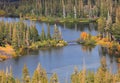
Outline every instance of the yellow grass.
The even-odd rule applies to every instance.
[[[7,59],[7,57],[14,57],[16,55],[15,51],[12,46],[8,45],[4,46],[6,47],[0,47],[0,58],[3,59]]]

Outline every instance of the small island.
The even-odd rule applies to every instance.
[[[45,33],[44,28],[44,26],[42,26],[42,30],[41,33],[38,33],[38,32],[34,24],[33,24],[29,26],[27,24],[20,20],[19,22],[8,22],[0,21],[0,35],[1,33],[0,38],[0,51],[1,49],[0,57],[1,61],[9,58],[16,57],[19,55],[20,56],[25,49],[32,49],[32,50],[41,48],[58,47],[62,47],[67,45],[67,42],[62,39],[62,34],[59,30],[56,24],[54,26],[54,32],[52,36],[50,32],[50,27],[48,23],[48,26],[47,33]]]

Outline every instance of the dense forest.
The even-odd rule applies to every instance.
[[[2,0],[4,1],[0,1],[0,13],[1,17],[3,15],[11,16],[11,15],[15,16],[19,16],[21,13],[23,16],[27,16],[38,17],[36,18],[43,16],[49,17],[49,16],[56,17],[60,17],[67,18],[65,17],[74,18],[93,18],[102,16],[107,17],[108,12],[110,12],[110,14],[113,18],[115,16],[116,10],[118,7],[120,3],[120,1],[118,0],[20,0],[16,2],[16,1],[11,2],[8,0],[9,1]]]

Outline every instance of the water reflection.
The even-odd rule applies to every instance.
[[[81,23],[62,23],[64,24],[59,23],[57,24],[63,27],[63,28],[67,28],[77,31],[84,31],[88,30],[89,32],[94,31],[98,32],[97,31],[97,23],[91,23],[87,24]]]
[[[96,46],[83,46],[85,45],[81,46],[82,50],[82,51],[87,52],[91,52],[94,48]]]

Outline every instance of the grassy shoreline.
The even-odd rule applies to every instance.
[[[115,55],[119,56],[120,54],[120,44],[116,41],[112,41],[108,39],[110,38],[102,38],[99,36],[92,36],[92,35],[85,32],[81,33],[80,37],[77,42],[82,45],[85,46],[95,46],[99,45],[99,46],[107,48],[110,55]]]
[[[5,45],[5,47],[0,47],[0,61],[3,61],[8,59],[13,58],[24,55],[25,54],[24,51],[26,50],[30,50],[35,51],[33,50],[37,50],[41,49],[39,50],[44,49],[53,48],[58,47],[62,47],[67,45],[67,42],[63,40],[55,41],[57,40],[45,40],[43,41],[39,41],[32,44],[31,46],[27,47],[23,47],[16,49],[15,49],[10,45]]]
[[[38,34],[38,30],[37,30],[35,25],[34,24],[30,26],[29,26],[21,20],[18,22],[8,22],[0,21],[0,35],[1,33],[0,38],[0,45],[2,49],[7,50],[8,48],[7,49],[6,45],[9,45],[10,49],[14,49],[15,55],[15,56],[10,53],[9,56],[3,56],[3,55],[2,53],[1,55],[1,61],[7,59],[8,59],[8,57],[12,58],[13,57],[19,56],[19,54],[23,54],[20,52],[24,52],[21,50],[28,49],[37,49],[41,48],[54,47],[62,47],[68,44],[67,43],[67,42],[62,39],[62,35],[60,34],[62,34],[59,30],[59,29],[55,23],[54,28],[54,33],[52,34],[50,34],[50,27],[48,23],[47,32],[44,31],[44,26],[42,26],[42,30],[40,34]],[[5,53],[4,54],[7,55],[7,51],[5,51]],[[3,52],[0,52],[1,53]]]
[[[88,18],[75,18],[77,19],[73,18],[61,18],[47,17],[37,17],[39,18],[35,17],[22,17],[28,20],[37,21],[45,22],[52,23],[57,23],[55,22],[59,23],[63,23],[67,22],[72,23],[85,23],[96,22],[97,18],[90,19]]]
[[[5,45],[5,47],[0,47],[0,61],[5,61],[3,60],[9,59],[13,57],[16,57],[16,53],[12,46],[8,45]]]
[[[84,23],[97,22],[97,19],[99,18],[90,18],[92,19],[88,18],[78,18],[74,19],[76,18],[72,18],[66,17],[67,18],[57,17],[48,17],[50,16],[46,17],[43,16],[39,17],[25,16],[22,17],[17,15],[8,15],[6,16],[0,16],[1,17],[6,17],[17,18],[15,17],[20,18],[22,18],[27,20],[36,21],[44,22],[53,23],[67,23],[65,22],[72,23]]]

